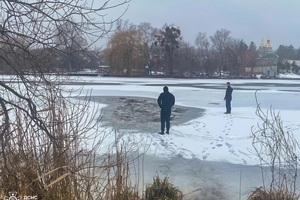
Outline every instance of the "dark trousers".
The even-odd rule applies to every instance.
[[[170,126],[170,122],[171,110],[167,109],[168,110],[162,109],[161,110],[160,114],[161,122],[161,132],[164,133],[165,127],[166,124],[166,128],[167,132],[169,132]]]
[[[231,113],[231,100],[227,100],[226,98],[226,113]]]

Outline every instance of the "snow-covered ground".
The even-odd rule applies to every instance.
[[[292,73],[287,73],[283,74],[279,74],[279,76],[277,77],[282,78],[291,78],[289,79],[298,78],[296,79],[300,78],[300,75]]]
[[[300,140],[300,135],[298,118],[300,107],[299,101],[300,81],[296,80],[230,80],[233,88],[232,115],[224,115],[225,107],[225,102],[223,101],[226,80],[186,79],[117,78],[99,77],[84,77],[81,81],[87,83],[84,87],[84,91],[92,91],[92,95],[97,96],[132,96],[147,97],[156,99],[161,91],[163,85],[168,85],[170,90],[176,96],[176,105],[186,106],[205,109],[204,116],[192,120],[186,123],[171,127],[170,135],[162,135],[144,132],[130,131],[125,131],[122,135],[121,139],[125,143],[132,144],[135,149],[143,150],[148,149],[147,154],[156,156],[165,157],[179,156],[190,159],[195,158],[208,161],[219,161],[239,164],[254,165],[258,164],[257,156],[254,153],[252,146],[251,130],[256,127],[260,120],[255,114],[256,108],[255,91],[257,90],[257,97],[262,109],[266,111],[272,106],[276,111],[280,111],[284,127],[288,130],[292,130],[296,138]],[[70,85],[66,88],[76,88],[81,86]],[[108,140],[108,146],[111,140]],[[157,130],[159,133],[159,126]]]
[[[70,77],[70,82],[65,85],[65,90],[72,90],[74,96],[83,96],[90,93],[94,96],[131,96],[152,98],[154,103],[162,90],[163,86],[167,85],[176,98],[176,105],[205,109],[204,114],[200,117],[178,125],[171,125],[170,135],[162,135],[134,130],[120,130],[118,141],[126,145],[133,153],[146,151],[146,155],[141,161],[144,165],[142,170],[143,180],[146,184],[152,181],[152,177],[157,173],[170,177],[170,181],[186,193],[202,188],[199,194],[193,193],[191,199],[205,200],[223,199],[238,200],[240,195],[244,200],[253,188],[261,186],[261,176],[259,168],[257,167],[258,161],[252,146],[251,130],[261,122],[255,112],[257,106],[255,96],[256,91],[258,103],[265,112],[270,106],[280,113],[283,123],[284,130],[293,132],[296,139],[300,141],[299,121],[300,101],[300,80],[261,79],[249,80],[245,79],[239,80],[235,79],[230,81],[234,89],[231,115],[224,115],[225,107],[224,96],[226,88],[225,84],[228,80],[222,79],[175,79],[141,78],[97,77],[84,77],[78,78]],[[105,139],[100,149],[104,152],[115,147],[115,135],[111,131],[111,127],[103,127]],[[99,104],[100,108],[107,105]],[[10,76],[5,78],[10,81]],[[238,193],[241,188],[241,194]]]
[[[285,131],[292,131],[297,141],[300,141],[300,124],[298,119],[300,108],[300,80],[261,79],[251,80],[229,80],[234,88],[231,115],[224,115],[225,107],[224,96],[226,88],[225,84],[228,80],[212,79],[168,79],[146,78],[126,78],[99,77],[95,78],[84,78],[80,81],[85,84],[82,94],[91,91],[93,96],[129,96],[153,98],[154,103],[161,92],[164,85],[168,85],[170,90],[175,96],[177,105],[186,106],[205,109],[204,115],[200,117],[176,126],[171,126],[170,135],[162,135],[132,130],[120,130],[118,141],[129,146],[130,150],[134,152],[146,152],[146,156],[140,161],[145,165],[141,168],[144,183],[152,182],[152,177],[158,173],[161,177],[168,176],[173,184],[179,187],[185,194],[197,190],[186,196],[185,199],[197,200],[218,199],[231,200],[246,199],[255,188],[263,185],[261,172],[258,166],[259,162],[252,146],[251,130],[256,128],[261,121],[256,114],[257,107],[255,95],[256,90],[257,100],[264,112],[271,108],[280,113]],[[115,145],[113,133],[111,137],[107,137],[103,145],[102,151]],[[81,86],[68,85],[67,88],[77,89]],[[263,181],[268,182],[268,172]],[[159,132],[159,126],[156,131]],[[133,170],[137,170],[136,166]]]

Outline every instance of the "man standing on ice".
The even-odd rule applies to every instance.
[[[171,110],[175,103],[175,98],[173,94],[169,92],[168,87],[166,86],[164,86],[163,91],[164,92],[160,94],[157,100],[158,104],[161,109],[160,113],[161,125],[161,131],[159,134],[163,135],[164,134],[165,126],[166,124],[166,133],[169,134],[170,124],[170,122]]]
[[[226,102],[226,112],[223,114],[230,114],[231,112],[231,106],[232,94],[233,90],[231,86],[230,87],[230,82],[227,82],[226,85],[227,87],[224,99]]]

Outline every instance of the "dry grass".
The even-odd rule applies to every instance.
[[[114,144],[109,149],[104,149],[103,142],[109,134],[116,133],[101,129],[98,121],[100,110],[88,98],[83,101],[72,101],[62,96],[63,90],[58,84],[55,88],[51,85],[36,84],[32,94],[18,86],[14,89],[29,99],[36,110],[31,114],[27,111],[28,101],[19,101],[17,107],[0,108],[0,118],[3,122],[0,131],[5,133],[0,139],[1,158],[0,163],[0,199],[4,199],[11,191],[16,191],[20,197],[27,196],[37,196],[41,200],[61,199],[76,200],[137,200],[144,199],[140,193],[144,192],[138,187],[145,183],[131,182],[133,176],[141,175],[138,173],[132,174],[131,168],[136,159],[144,154],[133,155],[129,153],[128,145],[119,143],[117,135]],[[161,181],[155,176],[153,185],[147,188],[147,199],[156,198],[158,194],[161,198],[177,200],[182,199],[181,191],[170,183],[167,178]],[[11,103],[17,100],[15,96],[7,94],[7,98]],[[8,83],[12,87],[16,85]],[[137,176],[134,180],[140,180]]]
[[[298,164],[300,159],[297,153],[300,148],[298,142],[294,137],[291,131],[286,131],[280,116],[280,113],[276,113],[272,108],[264,112],[261,108],[256,97],[257,108],[256,110],[256,114],[262,122],[252,129],[252,145],[260,162],[262,180],[263,182],[263,186],[253,191],[247,200],[294,200],[299,199],[299,195],[296,194],[297,188]],[[271,177],[266,181],[265,177]]]
[[[0,113],[6,113],[9,118],[0,128],[6,128],[7,133],[0,140],[1,148],[0,171],[0,198],[4,199],[10,192],[14,191],[18,192],[19,196],[33,196],[37,195],[39,199],[57,199],[80,200],[84,199],[95,200],[120,200],[139,199],[138,194],[139,189],[131,184],[130,179],[129,163],[133,162],[135,158],[129,158],[126,149],[122,147],[122,144],[114,144],[119,147],[114,151],[107,150],[104,155],[103,146],[103,141],[108,135],[114,133],[99,130],[99,124],[97,120],[99,112],[96,105],[91,105],[90,101],[86,101],[70,102],[68,98],[63,98],[59,87],[51,87],[37,85],[36,92],[29,97],[36,105],[38,121],[24,110],[19,108],[1,110]],[[19,102],[19,107],[26,107],[25,102]],[[15,101],[14,96],[7,96],[11,101]],[[49,133],[53,138],[46,134]],[[2,114],[2,119],[5,119]]]
[[[158,177],[160,176],[157,176],[153,178],[153,183],[148,185],[147,185],[145,193],[145,199],[148,200],[182,200],[183,198],[182,192],[181,192],[179,188],[175,187],[174,185],[170,183],[167,177],[166,177],[162,180]]]
[[[253,191],[249,197],[248,196],[247,200],[298,200],[299,198],[300,197],[295,197],[287,191],[285,190],[272,191],[272,192],[264,190],[262,187],[260,187]]]

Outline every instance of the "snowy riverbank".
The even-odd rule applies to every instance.
[[[225,107],[223,99],[225,90],[225,80],[154,79],[140,78],[111,78],[99,77],[97,78],[85,78],[81,80],[84,84],[83,93],[92,91],[91,95],[100,99],[101,106],[112,105],[114,101],[101,102],[102,98],[113,97],[117,99],[121,96],[144,100],[148,98],[152,99],[154,108],[156,104],[155,100],[162,90],[162,86],[167,85],[176,98],[176,105],[201,110],[201,114],[180,123],[173,123],[170,135],[158,135],[155,131],[157,124],[147,126],[152,128],[139,129],[130,125],[131,130],[121,129],[118,136],[118,141],[131,145],[133,151],[140,152],[147,150],[144,161],[145,184],[150,182],[157,171],[163,176],[169,176],[171,181],[186,193],[199,188],[206,188],[191,195],[202,196],[206,196],[203,199],[239,199],[240,175],[242,171],[241,189],[243,200],[253,188],[261,186],[261,174],[257,166],[258,161],[252,146],[251,131],[260,121],[256,113],[255,91],[258,90],[257,95],[260,105],[265,112],[271,107],[280,112],[285,131],[292,131],[299,142],[300,139],[298,117],[300,109],[299,102],[300,81],[296,80],[230,80],[234,89],[232,107],[233,105],[232,115],[223,115]],[[114,136],[105,140],[103,145],[107,147],[114,144]],[[110,107],[111,112],[118,108],[123,102],[118,102],[116,107]],[[65,88],[76,89],[81,85],[69,85]],[[133,107],[138,104],[131,102]]]

